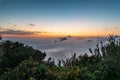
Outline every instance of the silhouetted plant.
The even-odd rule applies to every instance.
[[[13,68],[19,64],[20,62],[27,59],[31,56],[32,56],[35,61],[39,61],[39,62],[43,60],[46,55],[47,54],[43,53],[40,51],[33,49],[32,47],[26,46],[24,44],[17,42],[7,41],[3,41],[2,43],[1,41],[2,54],[0,54],[0,61],[1,59],[0,63],[0,67],[2,70],[0,73],[2,73],[8,69],[6,68]]]
[[[0,41],[2,38],[1,33],[0,35]]]
[[[87,55],[87,53],[84,54],[77,57],[75,53],[71,56],[73,57],[63,60],[63,59],[58,61],[58,65],[55,65],[54,58],[52,60],[51,56],[47,61],[41,61],[44,59],[45,55],[45,53],[43,53],[37,50],[34,50],[33,48],[17,42],[6,41],[1,43],[0,45],[4,48],[3,51],[4,51],[2,55],[1,53],[0,60],[0,69],[3,73],[0,74],[0,79],[3,80],[120,80],[120,41],[116,39],[116,37],[112,35],[109,35],[111,36],[107,39],[109,43],[105,44],[102,42],[100,42],[101,46],[98,44],[97,44],[95,49],[91,50],[93,49],[89,48],[91,55]],[[12,65],[8,65],[10,64],[14,64]],[[9,61],[12,60],[13,62]],[[13,60],[17,60],[18,61],[15,61]],[[21,57],[22,59],[22,60],[20,59]],[[9,50],[6,50],[7,49]]]

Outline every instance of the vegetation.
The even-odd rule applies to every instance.
[[[46,55],[46,54],[32,48],[32,47],[24,45],[24,44],[17,42],[8,41],[4,41],[0,43],[0,51],[1,49],[0,53],[1,51],[0,56],[0,73],[4,73],[2,72],[9,70],[7,69],[12,69],[16,67],[18,65],[19,65],[22,61],[27,60],[31,55],[32,57],[35,61],[41,62],[44,58]]]
[[[45,58],[46,54],[32,48],[32,47],[24,45],[24,44],[16,42],[6,41],[0,42],[0,65],[0,79],[3,80],[120,80],[120,41],[115,39],[117,38],[113,36],[111,36],[106,40],[108,40],[108,44],[103,44],[101,41],[100,45],[96,45],[96,47],[94,50],[90,49],[89,50],[91,54],[89,57],[87,54],[86,54],[76,57],[76,54],[75,54],[69,59],[63,60],[59,60],[57,65],[56,66],[53,59],[52,61],[50,57],[47,62],[42,60]]]

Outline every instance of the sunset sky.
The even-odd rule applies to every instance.
[[[106,36],[110,34],[119,35],[120,35],[120,0],[0,0],[0,34],[1,34],[6,37],[12,36],[21,37],[29,36],[36,37],[41,37],[39,36],[46,37],[65,36],[69,35],[74,36]]]

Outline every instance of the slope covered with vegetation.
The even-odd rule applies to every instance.
[[[42,60],[45,58],[46,54],[32,48],[21,43],[16,42],[6,41],[0,42],[0,80],[120,80],[120,41],[116,40],[116,37],[112,36],[111,36],[106,40],[108,40],[108,44],[106,44],[106,45],[101,42],[98,46],[97,44],[95,50],[89,49],[91,55],[89,56],[86,54],[76,57],[76,54],[75,54],[69,59],[64,60],[60,60],[58,61],[58,65],[55,65],[54,60],[53,61],[50,57],[47,62]]]

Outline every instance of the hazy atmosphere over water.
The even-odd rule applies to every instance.
[[[0,34],[1,34],[5,37],[18,37],[19,34],[19,37],[54,37],[70,35],[73,36],[108,36],[108,34],[120,35],[120,10],[120,0],[0,0]]]

